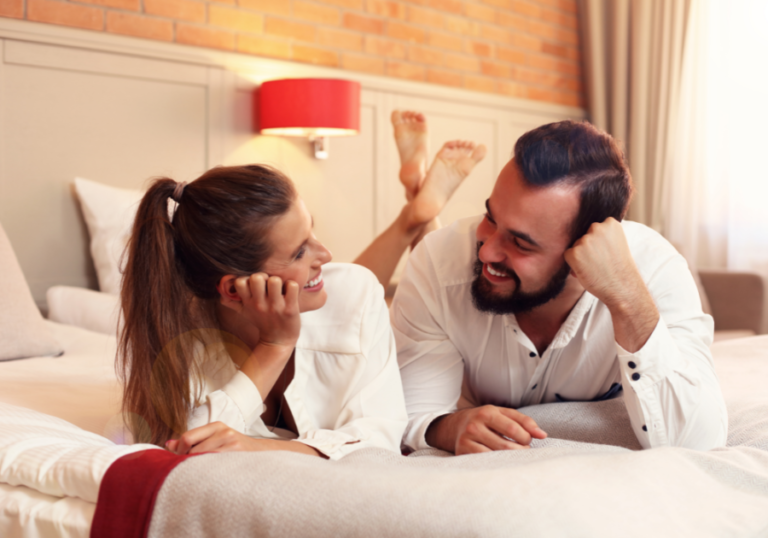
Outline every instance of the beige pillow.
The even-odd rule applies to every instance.
[[[1,225],[0,226],[0,361],[42,356],[61,355],[64,351],[51,333],[36,305],[11,245]]]

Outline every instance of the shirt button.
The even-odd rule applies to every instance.
[[[627,364],[631,369],[635,369],[637,365],[636,364],[635,362],[631,361],[630,360]]]
[[[532,386],[532,390],[536,389],[537,388],[537,384],[534,384],[533,388]]]
[[[537,354],[534,352],[530,352],[529,356],[531,357],[535,357]]]
[[[642,426],[643,431],[646,431],[647,433],[647,426],[645,425]]]
[[[639,373],[633,373],[632,376],[632,380],[636,381],[640,379],[640,377],[641,377]]]

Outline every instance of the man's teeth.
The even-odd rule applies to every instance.
[[[315,279],[308,282],[304,287],[305,288],[311,288],[317,286],[322,280],[322,273],[315,278]]]
[[[487,269],[490,274],[494,276],[501,277],[505,277],[509,276],[506,273],[502,272],[495,271],[490,265],[486,265]]]

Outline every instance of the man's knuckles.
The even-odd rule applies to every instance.
[[[483,422],[486,423],[490,421],[499,414],[499,410],[494,406],[490,405],[487,405],[477,408],[476,417]]]

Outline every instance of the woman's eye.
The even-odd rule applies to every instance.
[[[296,258],[297,260],[302,258],[306,252],[306,247],[302,247],[296,256]]]

